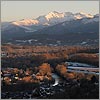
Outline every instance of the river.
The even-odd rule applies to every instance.
[[[97,66],[92,66],[88,64],[81,63],[75,62],[65,62],[68,63],[68,70],[66,71],[73,72],[81,73],[88,74],[92,74],[99,75],[99,68],[94,68]],[[51,86],[55,86],[58,85],[61,78],[59,77],[61,76],[56,75],[58,74],[52,73],[52,77],[55,79],[55,83]]]
[[[53,73],[52,72],[52,76],[55,80],[55,83],[51,86],[55,86],[59,84],[60,78],[57,74]]]

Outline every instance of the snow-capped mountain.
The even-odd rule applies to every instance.
[[[49,13],[48,14],[43,16],[39,16],[38,18],[34,19],[25,19],[18,21],[12,22],[14,25],[23,26],[40,25],[51,25],[58,24],[60,22],[73,20],[77,19],[88,18],[93,18],[94,16],[90,14],[87,14],[82,12],[74,14],[70,12],[59,13],[59,12],[54,11]]]
[[[1,25],[1,30],[2,42],[15,42],[16,44],[16,40],[34,40],[42,40],[38,43],[40,43],[44,42],[45,44],[47,42],[46,38],[47,38],[49,42],[49,39],[51,44],[52,40],[52,37],[55,41],[55,38],[58,42],[58,40],[64,42],[65,45],[70,40],[72,41],[73,39],[73,42],[78,40],[79,38],[81,43],[82,38],[85,42],[91,40],[92,42],[90,43],[93,43],[93,41],[97,41],[98,42],[99,26],[99,14],[94,15],[88,14],[82,12],[73,14],[74,13],[68,12],[61,13],[54,11],[49,13],[47,15],[39,16],[38,18],[34,19],[25,19],[17,21],[9,22],[3,22]]]
[[[69,12],[65,12],[59,13],[61,12],[52,11],[54,12],[50,12],[46,15],[40,16],[38,18],[34,19],[24,19],[17,21],[15,21],[7,23],[4,24],[4,22],[1,28],[3,29],[1,30],[6,30],[4,29],[8,30],[11,29],[12,25],[17,26],[23,28],[28,32],[28,31],[31,32],[32,32],[45,27],[46,26],[50,26],[55,25],[62,22],[67,21],[75,20],[79,19],[88,18],[92,18],[90,19],[94,18],[94,15],[89,14],[85,13],[82,12],[73,14],[74,13]],[[39,29],[38,27],[39,25]]]
[[[82,12],[79,13],[77,13],[73,16],[77,19],[88,18],[93,18],[94,16],[93,15]]]
[[[17,21],[10,22],[11,24],[22,27],[24,28],[29,27],[33,25],[37,26],[40,25],[48,25],[46,26],[51,25],[49,26],[57,24],[61,22],[75,20],[85,18],[93,18],[94,16],[95,15],[87,14],[82,12],[73,14],[74,13],[69,12],[65,12],[61,13],[54,11],[49,13],[48,14],[43,16],[39,16],[38,18],[34,19],[24,19]]]
[[[40,16],[38,18],[34,19],[23,19],[18,21],[8,22],[3,22],[1,25],[1,30],[4,31],[11,30],[12,28],[17,26],[21,28],[25,29],[26,32],[32,32],[36,31],[45,27],[52,26],[65,21],[70,21],[74,20],[83,19],[83,22],[84,24],[90,22],[98,21],[99,19],[99,14],[95,15],[88,14],[83,12],[76,13],[74,14],[70,12],[62,12],[62,13],[55,11],[51,12],[46,15]],[[89,19],[84,19],[84,18],[88,18]],[[92,20],[87,20],[90,19]]]

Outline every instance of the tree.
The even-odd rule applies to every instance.
[[[67,69],[65,65],[61,65],[59,63],[56,67],[56,71],[62,75],[65,75],[67,71]]]
[[[51,71],[50,64],[46,63],[44,63],[40,66],[39,67],[39,73],[41,73],[43,75],[47,74],[48,72],[51,73]]]

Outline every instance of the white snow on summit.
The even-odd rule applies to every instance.
[[[24,20],[12,22],[12,24],[19,26],[22,25],[27,26],[35,24],[38,24],[39,23],[38,20],[26,19],[24,19]]]
[[[47,13],[49,14],[42,16],[37,17],[39,18],[33,19],[26,19],[18,21],[12,22],[12,24],[19,26],[23,26],[38,25],[48,25],[46,26],[51,25],[58,24],[60,22],[68,21],[77,19],[88,18],[93,18],[94,16],[90,14],[87,14],[83,12],[78,13],[74,14],[70,12],[65,12],[61,13],[54,11],[52,12]]]
[[[41,26],[50,26],[55,25],[62,22],[66,21],[70,21],[74,20],[83,19],[83,23],[85,24],[86,23],[97,21],[99,21],[99,14],[95,15],[88,14],[83,12],[76,13],[74,14],[70,12],[62,12],[52,11],[54,12],[49,12],[48,14],[37,17],[39,18],[33,19],[25,19],[17,21],[6,23],[2,23],[2,30],[8,29],[12,27],[12,25],[18,26],[27,30],[30,32],[32,31],[32,32],[42,28]],[[40,28],[37,28],[38,27]]]

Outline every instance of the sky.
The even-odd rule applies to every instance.
[[[24,19],[30,19],[28,18],[34,19],[39,16],[42,15],[48,14],[48,13],[53,11],[62,12],[73,12],[71,13],[83,12],[95,15],[95,14],[99,13],[99,1],[2,1],[1,4],[1,20],[2,22],[7,21],[12,21]]]

